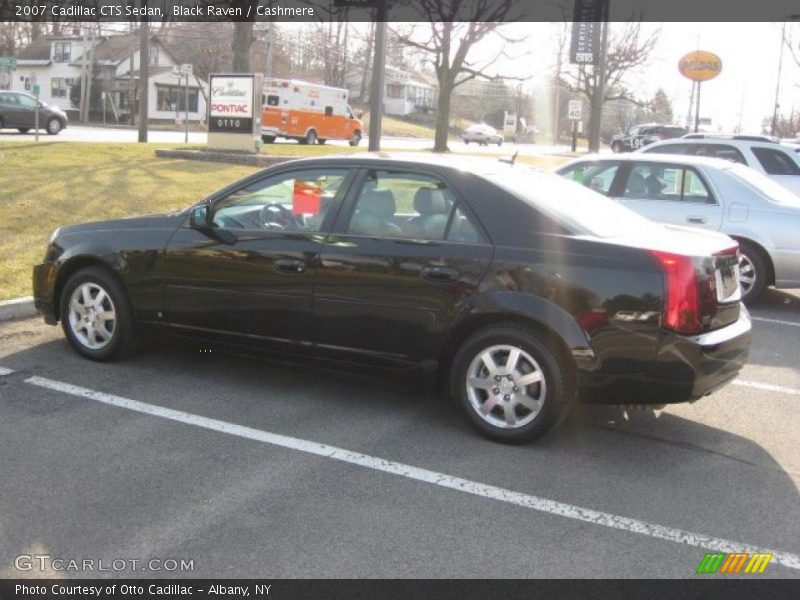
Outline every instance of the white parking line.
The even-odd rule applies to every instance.
[[[776,319],[761,317],[750,316],[752,320],[757,321],[765,322],[782,325],[792,326],[796,327],[800,327],[800,323],[796,322]]]
[[[6,376],[13,373],[15,372],[11,369],[0,366],[0,376]]]
[[[733,385],[749,387],[762,390],[794,395],[800,395],[800,389],[791,388],[769,384],[736,379],[732,383]]]
[[[598,511],[452,476],[316,442],[281,435],[142,402],[33,375],[24,381],[29,384],[118,407],[260,442],[319,456],[493,500],[508,503],[541,512],[615,529],[636,533],[650,537],[726,553],[754,552],[771,553],[777,563],[792,569],[800,569],[800,555],[756,547],[732,541]]]

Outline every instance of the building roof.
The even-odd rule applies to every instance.
[[[16,57],[19,60],[51,60],[51,44],[54,38],[47,36],[42,36],[33,41],[30,45],[20,51]]]
[[[105,36],[94,48],[94,58],[96,62],[116,64],[125,59],[130,57],[131,53],[131,37],[128,35]],[[78,56],[73,62],[82,61],[82,56]],[[134,52],[138,50],[138,40],[133,49]]]

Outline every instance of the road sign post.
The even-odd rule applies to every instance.
[[[40,109],[39,105],[40,87],[38,83],[35,83],[35,78],[34,76],[33,91],[36,103],[35,110],[35,122],[34,126],[35,136],[35,142],[39,142],[39,123]]]
[[[572,152],[575,152],[577,148],[577,143],[578,123],[582,118],[582,110],[583,104],[581,100],[570,100],[568,104],[568,118],[572,123],[571,148]]]

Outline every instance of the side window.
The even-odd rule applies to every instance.
[[[682,200],[687,202],[710,203],[714,202],[710,192],[700,176],[693,169],[685,169],[682,190]]]
[[[331,106],[325,106],[324,112],[325,116],[332,116],[333,114],[333,107]]]
[[[433,240],[443,240],[455,201],[454,196],[442,181],[428,175],[405,172],[371,171],[365,180],[359,193],[347,230],[351,234],[381,237]]]
[[[20,105],[24,107],[31,108],[36,108],[36,100],[32,97],[26,95],[18,94],[17,96],[17,100]]]
[[[319,231],[328,211],[344,192],[344,184],[348,174],[347,169],[310,169],[281,174],[258,181],[236,191],[215,204],[212,220],[215,227],[234,229],[252,229],[270,231],[291,231],[314,232]]]
[[[728,160],[747,165],[746,160],[739,150],[733,146],[725,144],[696,144],[694,154],[698,156],[706,156]]]
[[[667,165],[653,164],[636,164],[630,171],[623,193],[623,197],[630,198],[660,200],[680,200],[683,168]]]
[[[800,168],[790,156],[780,150],[762,147],[751,147],[752,151],[768,175],[800,175]]]
[[[267,95],[266,102],[267,106],[278,106],[279,104],[279,97],[276,95]]]
[[[619,167],[619,163],[583,163],[576,166],[563,174],[564,177],[580,183],[589,188],[600,193],[607,195],[609,192]]]
[[[714,202],[710,192],[700,176],[693,170],[678,166],[655,164],[638,164],[631,169],[623,196],[629,198],[656,200],[710,203]]]
[[[470,217],[457,204],[446,237],[447,241],[478,244],[487,242]]]

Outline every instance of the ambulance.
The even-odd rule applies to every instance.
[[[357,146],[360,142],[363,130],[363,123],[354,116],[352,110],[348,104],[348,90],[295,80],[271,79],[266,81],[263,88],[262,105],[262,140],[266,143],[272,143],[279,137],[296,140],[303,144],[323,144],[330,139],[349,141],[351,146]]]

